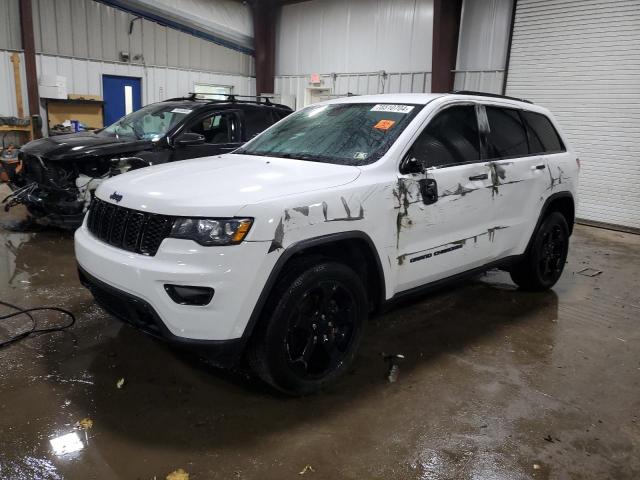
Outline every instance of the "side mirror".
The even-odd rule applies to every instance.
[[[175,141],[175,145],[179,147],[183,147],[202,144],[205,142],[205,136],[197,133],[188,132],[183,134]]]
[[[437,202],[438,198],[438,188],[435,179],[426,178],[419,180],[420,191],[424,205],[430,205]]]

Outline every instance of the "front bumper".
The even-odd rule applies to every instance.
[[[199,348],[205,353],[208,360],[219,367],[230,367],[236,364],[241,357],[245,343],[242,339],[224,340],[194,340],[176,336],[171,333],[150,304],[143,300],[132,295],[112,287],[89,274],[80,267],[78,267],[79,278],[82,285],[89,289],[98,304],[108,312],[117,318],[157,338],[184,346]]]
[[[95,238],[88,230],[85,223],[75,232],[75,248],[77,261],[88,286],[102,305],[116,316],[148,332],[175,342],[223,341],[242,338],[254,307],[275,261],[275,255],[267,255],[270,242],[244,242],[238,245],[221,247],[203,247],[190,240],[166,238],[160,246],[155,256],[140,255],[111,246]],[[181,305],[173,301],[165,290],[164,284],[201,286],[213,288],[215,293],[211,302],[203,306]]]

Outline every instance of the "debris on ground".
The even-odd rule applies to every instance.
[[[304,475],[309,472],[315,472],[315,471],[311,465],[306,465],[299,473],[299,475]]]
[[[533,464],[533,469],[536,470],[540,469],[541,468],[539,464]]]
[[[166,476],[166,480],[189,480],[189,475],[184,469],[180,468],[170,473]]]
[[[590,277],[594,277],[599,275],[603,272],[601,271],[588,267],[575,273],[579,273],[578,274]]]
[[[124,386],[125,380],[124,378],[120,378],[117,382],[116,385],[118,389],[120,389]]]
[[[401,354],[390,354],[382,353],[383,359],[387,362],[388,366],[388,371],[387,378],[390,383],[394,383],[397,381],[399,374],[399,364],[405,357]]]
[[[85,430],[90,430],[93,426],[93,422],[94,421],[89,418],[84,418],[78,422],[77,426]]]

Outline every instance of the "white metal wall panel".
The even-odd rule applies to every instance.
[[[248,2],[233,0],[129,0],[131,6],[140,8],[163,18],[179,22],[213,34],[222,39],[236,43],[249,48],[253,47],[253,28],[251,11]]]
[[[463,0],[454,87],[458,90],[470,90],[494,93],[502,93],[504,73],[512,13],[513,0]]]
[[[433,27],[433,0],[313,0],[283,6],[277,32],[275,92],[283,102],[295,108],[304,107],[310,73],[319,73],[322,80],[320,87],[329,89],[328,97],[352,94],[411,92],[429,92],[431,87],[431,62]]]
[[[130,23],[136,16],[92,0],[32,0],[36,52],[52,55],[104,61],[120,61],[120,52],[128,53],[132,64],[158,65],[247,75],[253,75],[254,62],[252,56],[155,23],[144,19],[136,19],[129,34]],[[0,0],[0,50],[21,50],[19,7],[18,0]],[[241,5],[231,6],[227,0],[208,3],[203,0],[179,0],[185,8],[190,5],[209,8],[212,12],[229,12],[220,18],[219,23],[228,17],[237,28],[242,27],[238,34],[246,38],[246,25],[239,21],[248,7]]]
[[[66,78],[69,93],[97,95],[102,96],[102,74],[108,74],[138,77],[142,79],[142,101],[143,105],[174,97],[182,96],[194,90],[194,84],[199,83],[229,86],[233,87],[233,92],[240,95],[255,95],[255,78],[246,76],[195,70],[181,70],[171,67],[134,65],[117,62],[104,62],[65,57],[36,54],[36,65],[38,74],[60,75]],[[0,50],[0,76],[4,81],[0,82],[0,116],[17,116],[13,71],[10,59],[12,52]],[[24,56],[20,52],[23,102],[26,111],[28,103],[27,97],[26,76],[24,69]],[[41,109],[42,121],[46,124],[45,112]],[[7,137],[7,141],[17,141],[12,137]]]
[[[201,83],[219,85],[232,86],[234,93],[241,95],[255,95],[255,78],[246,76],[195,70],[187,70],[167,67],[134,65],[118,62],[106,62],[37,54],[36,59],[36,64],[39,75],[44,72],[49,75],[60,75],[66,78],[67,88],[70,93],[97,95],[102,96],[102,75],[106,74],[138,77],[142,79],[142,104],[144,105],[174,97],[184,96],[193,91],[195,83]],[[7,114],[15,115],[15,106]],[[40,112],[46,125],[45,111]],[[5,95],[2,89],[0,95]],[[0,110],[0,114],[6,113]]]
[[[17,110],[13,70],[13,66],[11,60],[11,56],[13,52],[7,51],[0,51],[0,77],[3,81],[0,81],[0,116],[17,116]],[[25,112],[28,112],[28,105],[25,69],[24,68],[24,55],[19,52],[23,102]]]
[[[296,109],[303,108],[308,88],[324,88],[328,89],[325,99],[345,96],[350,93],[356,95],[387,93],[429,93],[431,89],[431,72],[402,72],[388,73],[384,76],[378,72],[368,72],[364,73],[348,73],[332,75],[328,74],[320,74],[322,85],[309,85],[309,76],[303,75],[279,76],[275,77],[275,92],[278,100]]]
[[[303,75],[315,72],[326,73],[352,73],[384,70],[393,72],[408,71],[431,71],[431,61],[433,22],[433,0],[351,0],[315,0],[283,6],[277,34],[276,72],[278,76],[289,75]]]
[[[16,50],[21,48],[21,35],[20,28],[19,5],[19,0],[2,0],[0,3],[0,48],[3,48]]]
[[[578,218],[640,229],[640,111],[640,0],[518,0],[507,83],[507,94],[530,99],[551,109],[579,155],[582,165],[580,180]]]

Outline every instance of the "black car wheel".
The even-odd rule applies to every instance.
[[[569,240],[569,231],[567,223],[563,215],[558,212],[552,212],[543,221],[534,234],[531,246],[522,260],[510,272],[513,281],[523,289],[537,291],[551,288],[559,279],[563,271],[568,252]]]
[[[293,395],[302,395],[314,392],[344,373],[353,360],[360,342],[367,314],[367,299],[365,290],[358,275],[346,265],[331,261],[322,261],[318,263],[294,265],[292,270],[281,279],[272,295],[259,329],[254,336],[250,359],[253,370],[266,382],[282,392]]]

